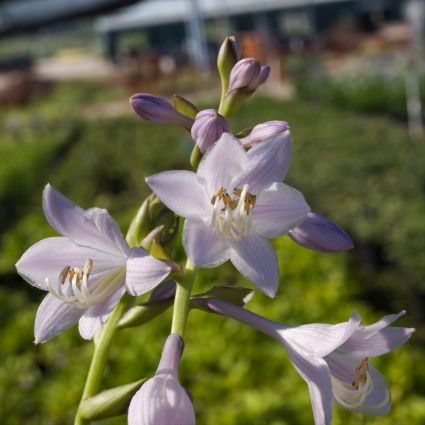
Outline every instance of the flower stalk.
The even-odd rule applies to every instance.
[[[89,371],[84,388],[80,406],[83,400],[92,396],[96,395],[99,389],[104,370],[106,365],[109,352],[111,346],[116,332],[118,323],[132,301],[132,297],[125,293],[113,311],[101,333],[100,337],[95,345],[94,352]],[[74,425],[87,425],[91,423],[82,417],[78,409],[75,420]]]
[[[172,322],[171,333],[177,333],[184,339],[187,321],[190,308],[190,298],[191,292],[196,275],[196,270],[193,264],[188,260],[187,260],[184,277],[182,281],[177,283]]]

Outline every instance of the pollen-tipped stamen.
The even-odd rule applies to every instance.
[[[234,198],[231,197],[223,186],[212,197],[211,202],[214,206],[212,222],[219,234],[224,237],[230,236],[232,239],[239,240],[249,233],[251,226],[251,218],[250,214],[255,206],[256,196],[248,193],[248,184],[244,184],[242,188],[234,188],[233,192]]]

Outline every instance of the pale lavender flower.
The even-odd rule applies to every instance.
[[[350,237],[341,227],[324,217],[316,213],[310,212],[302,223],[287,233],[297,243],[307,248],[322,252],[335,252],[353,249],[353,243]]]
[[[168,337],[164,346],[160,362],[154,377],[145,382],[139,390],[133,397],[130,404],[128,414],[128,425],[195,425],[195,416],[192,403],[186,391],[180,384],[178,378],[178,368],[183,349],[183,341],[178,334],[172,334]]]
[[[145,93],[139,93],[131,96],[130,102],[134,110],[138,115],[146,120],[162,124],[176,124],[188,130],[190,130],[193,123],[193,120],[176,111],[171,104],[161,97]]]
[[[230,74],[229,82],[228,95],[235,91],[235,90],[245,88],[252,91],[256,90],[259,86],[265,82],[270,72],[270,67],[267,65],[261,65],[259,61],[253,58],[244,58],[236,63]]]
[[[325,324],[313,324],[291,327],[276,323],[242,308],[218,299],[202,299],[195,301],[213,312],[233,318],[254,328],[277,340],[284,346],[295,368],[308,385],[310,394],[315,425],[330,425],[332,420],[332,398],[343,407],[356,412],[382,416],[389,412],[391,405],[391,395],[383,377],[370,363],[368,359],[390,352],[408,340],[414,331],[414,328],[388,327],[406,312],[385,316],[377,322],[368,326],[360,326],[360,316],[353,312],[348,322],[333,325]]]
[[[114,220],[110,216],[106,210],[95,208],[84,211],[47,184],[43,193],[43,209],[49,224],[63,237],[52,237],[44,239],[29,248],[16,264],[17,272],[27,281],[38,288],[49,292],[40,305],[35,319],[35,343],[45,342],[78,321],[81,336],[86,339],[91,339],[95,333],[106,321],[112,310],[126,291],[133,295],[138,295],[148,292],[160,283],[170,273],[170,267],[165,263],[153,258],[140,248],[130,249]]]
[[[192,137],[199,147],[200,151],[204,153],[220,138],[222,134],[229,131],[229,127],[225,118],[213,109],[208,109],[200,111],[196,116],[191,131]]]
[[[308,212],[309,208],[300,192],[282,183],[289,166],[291,147],[291,137],[288,130],[246,152],[240,142],[229,133],[224,133],[218,141],[205,154],[196,173],[187,171],[170,171],[151,176],[145,180],[162,202],[177,214],[186,218],[183,233],[183,243],[189,259],[196,267],[214,267],[230,259],[237,269],[267,295],[274,296],[278,286],[278,266],[275,252],[269,239],[286,233],[304,220]]]
[[[275,121],[270,121],[259,124],[253,127],[249,135],[241,139],[240,140],[243,145],[248,148],[265,141],[289,129],[288,123],[284,121],[274,120]]]

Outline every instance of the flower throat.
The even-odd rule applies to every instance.
[[[212,197],[211,202],[214,207],[212,222],[219,235],[225,238],[231,238],[236,240],[240,240],[249,233],[251,226],[251,221],[252,217],[251,213],[256,203],[256,196],[248,192],[248,184],[244,184],[242,188],[233,188],[233,197],[229,194],[225,188],[221,187]]]

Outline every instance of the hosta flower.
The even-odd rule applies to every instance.
[[[132,399],[129,407],[128,420],[128,425],[195,425],[195,416],[192,403],[186,391],[180,384],[178,380],[178,368],[183,348],[183,342],[181,338],[178,334],[171,334],[166,340],[158,368],[154,377],[145,382]]]
[[[335,252],[353,249],[353,243],[350,237],[341,227],[324,217],[316,213],[310,212],[302,223],[290,231],[288,233],[289,237],[297,243],[307,248],[323,252]]]
[[[245,137],[240,140],[243,145],[248,148],[268,140],[269,139],[276,136],[280,133],[285,131],[289,129],[288,123],[284,121],[274,120],[275,121],[270,121],[259,124],[253,127],[249,135]]]
[[[193,123],[193,120],[175,110],[171,104],[161,97],[146,93],[138,93],[131,96],[130,102],[135,112],[142,118],[149,121],[162,124],[175,124],[181,126],[189,131]]]
[[[229,133],[225,133],[204,156],[196,173],[187,171],[169,171],[148,177],[146,181],[162,202],[173,211],[186,218],[183,233],[183,241],[186,252],[191,262],[197,267],[211,267],[216,266],[230,259],[237,269],[267,295],[274,296],[278,286],[278,267],[275,253],[269,239],[286,233],[304,220],[308,212],[309,208],[300,192],[282,183],[288,169],[291,149],[291,137],[288,130],[246,152],[240,142]]]
[[[391,407],[390,392],[382,375],[369,363],[368,359],[390,352],[408,340],[415,330],[411,328],[395,327],[388,327],[406,312],[386,316],[374,324],[367,326],[360,325],[360,318],[356,313],[352,314],[348,322],[333,325],[325,324],[312,324],[294,327],[290,327],[271,321],[242,308],[217,299],[205,299],[196,301],[216,313],[231,317],[243,323],[247,324],[279,341],[286,349],[295,368],[308,385],[311,399],[315,425],[330,425],[332,418],[332,399],[336,400],[340,405],[352,411],[376,415],[386,415]]]
[[[105,210],[97,208],[82,210],[47,184],[43,194],[43,209],[49,224],[63,237],[52,237],[44,239],[29,248],[22,256],[16,265],[18,273],[32,285],[49,292],[38,309],[35,324],[35,342],[40,343],[46,341],[78,321],[80,334],[83,338],[91,339],[96,331],[102,326],[125,291],[133,295],[138,295],[149,291],[161,282],[170,272],[170,267],[165,263],[155,259],[139,248],[130,249],[115,222]]]
[[[225,118],[213,109],[206,109],[197,114],[193,125],[191,129],[191,133],[192,137],[199,147],[200,151],[204,153],[219,139],[224,132],[228,132],[229,128]]]
[[[259,86],[265,82],[269,75],[270,71],[270,66],[266,65],[261,65],[260,62],[252,58],[244,58],[237,62],[230,73],[228,92],[230,94],[236,90],[245,88],[251,91],[256,90]]]

